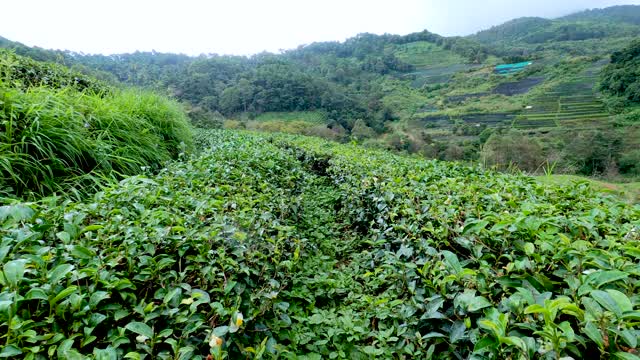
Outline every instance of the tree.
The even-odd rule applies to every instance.
[[[362,119],[357,119],[359,120],[356,120],[351,131],[351,135],[357,137],[355,138],[362,139],[371,138],[375,136],[376,134],[374,130],[368,126],[367,125]]]
[[[635,40],[626,48],[621,51],[615,52],[611,55],[611,63],[603,69],[601,76],[600,89],[612,95],[622,97],[633,102],[640,102],[640,40]]]
[[[514,131],[503,134],[495,133],[490,136],[484,145],[481,152],[481,160],[487,166],[495,167],[501,170],[505,170],[514,166],[521,170],[532,172],[537,170],[545,161],[542,148],[538,142]]]

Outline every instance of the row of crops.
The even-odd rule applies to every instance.
[[[0,323],[1,357],[86,359],[203,359],[207,358],[358,359],[462,358],[547,359],[597,357],[637,360],[640,306],[640,208],[594,194],[586,183],[565,187],[540,185],[528,177],[494,173],[458,164],[424,160],[302,137],[207,130],[197,136],[202,153],[186,161],[171,163],[155,177],[134,176],[80,204],[48,198],[38,203],[14,203],[0,208]]]
[[[404,62],[412,65],[416,70],[403,76],[405,78],[411,79],[411,86],[415,88],[420,88],[427,84],[431,85],[436,84],[447,83],[457,72],[464,71],[475,67],[467,63],[466,59],[452,51],[435,44],[423,41],[415,42],[391,47],[386,51],[392,51],[397,58]]]
[[[596,62],[582,72],[578,76],[560,84],[544,94],[534,99],[529,106],[513,124],[515,128],[523,129],[572,126],[596,126],[609,118],[607,110],[594,89],[597,79],[598,69],[604,65],[600,62]]]

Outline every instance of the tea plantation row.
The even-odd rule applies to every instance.
[[[0,207],[0,285],[0,356],[21,358],[110,359],[271,358],[298,359],[344,358],[545,359],[599,357],[637,360],[640,316],[640,208],[594,194],[587,184],[564,187],[539,185],[528,177],[499,174],[455,164],[399,156],[302,137],[211,131],[197,135],[202,152],[188,161],[172,162],[156,176],[134,176],[80,204],[50,198],[37,203],[17,203]]]

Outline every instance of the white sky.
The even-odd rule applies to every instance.
[[[640,0],[385,0],[133,0],[0,0],[0,36],[32,46],[105,54],[154,50],[162,52],[176,52],[194,55],[202,53],[237,54],[252,54],[265,50],[273,52],[316,41],[343,40],[362,32],[404,34],[425,29],[443,35],[466,35],[519,16],[536,16],[551,17],[564,15],[582,9],[624,4],[640,4]]]

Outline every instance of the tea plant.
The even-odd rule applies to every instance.
[[[0,208],[0,260],[2,264],[0,302],[0,356],[29,358],[160,359],[214,358],[353,359],[467,358],[562,359],[590,357],[633,359],[638,355],[640,208],[595,193],[588,185],[544,186],[525,176],[500,174],[458,164],[424,160],[302,137],[211,130],[198,133],[196,141],[202,152],[184,161],[171,162],[157,176],[133,176],[79,204],[52,197],[33,204],[16,202]]]

